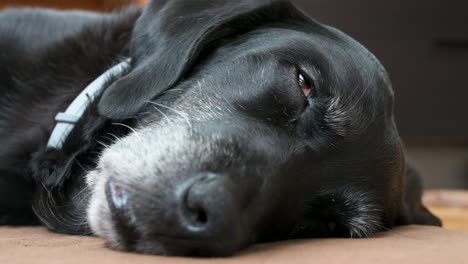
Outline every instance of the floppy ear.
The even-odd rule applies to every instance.
[[[407,218],[408,224],[429,225],[442,226],[441,220],[435,216],[423,205],[422,201],[423,187],[422,182],[420,176],[417,171],[410,162],[407,162],[406,179],[406,185],[405,200],[407,208]]]
[[[149,101],[180,81],[191,68],[202,51],[212,49],[216,46],[216,42],[227,37],[240,35],[254,28],[270,23],[277,23],[294,17],[299,18],[301,13],[288,1],[280,0],[185,0],[157,1],[153,0],[147,4],[135,26],[133,34],[131,47],[132,67],[129,73],[106,89],[99,104],[99,110],[100,114],[112,119],[123,119],[132,117]]]

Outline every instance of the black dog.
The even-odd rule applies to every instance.
[[[366,237],[377,231],[388,230],[395,225],[414,224],[440,225],[440,221],[421,204],[421,186],[418,176],[406,162],[402,145],[393,117],[393,94],[387,74],[376,58],[354,40],[337,30],[310,19],[287,1],[275,0],[242,1],[187,0],[153,0],[142,10],[135,8],[108,15],[80,12],[59,12],[47,10],[8,10],[0,13],[0,217],[0,225],[42,224],[55,231],[72,234],[94,234],[105,238],[112,248],[155,254],[212,256],[232,254],[251,243],[306,237]],[[56,124],[54,117],[68,107],[92,81],[113,66],[129,58],[131,63],[113,72],[95,98],[91,96],[85,110],[62,145],[46,147]]]

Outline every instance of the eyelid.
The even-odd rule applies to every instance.
[[[299,74],[303,76],[305,80],[315,91],[316,93],[319,88],[319,82],[318,80],[320,75],[320,71],[314,66],[312,70],[315,74],[313,75],[310,74],[310,71],[306,70],[303,68],[299,66],[297,66],[297,72],[298,76]]]
[[[298,76],[299,82],[303,81],[310,85],[310,83],[307,78],[303,72],[299,70],[298,72]]]

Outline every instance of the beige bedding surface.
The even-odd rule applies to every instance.
[[[303,263],[312,263],[316,264],[327,263],[390,263],[394,264],[413,263],[440,263],[445,264],[468,263],[468,232],[456,231],[450,231],[435,227],[411,226],[398,228],[393,231],[380,233],[369,239],[324,239],[292,241],[268,244],[255,245],[230,258],[197,259],[149,256],[113,251],[106,248],[104,243],[101,239],[92,237],[78,237],[62,235],[49,232],[43,228],[0,228],[0,264],[30,263],[39,264],[43,263],[52,264],[77,264],[92,263],[105,264],[130,263],[134,264],[147,263],[172,263],[176,264],[189,263],[253,263],[257,264],[278,263],[286,264]]]

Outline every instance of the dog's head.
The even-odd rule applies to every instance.
[[[228,255],[251,243],[292,238],[333,236],[352,237],[365,237],[376,231],[390,228],[402,215],[405,164],[400,140],[393,118],[393,94],[386,72],[374,56],[357,42],[336,29],[320,24],[309,18],[287,1],[274,0],[242,1],[173,1],[150,1],[135,26],[132,43],[132,64],[129,73],[107,88],[99,104],[100,114],[115,120],[136,119],[134,132],[117,141],[103,152],[97,169],[87,176],[93,192],[88,212],[88,218],[93,231],[107,240],[112,247],[147,253],[177,255]]]

